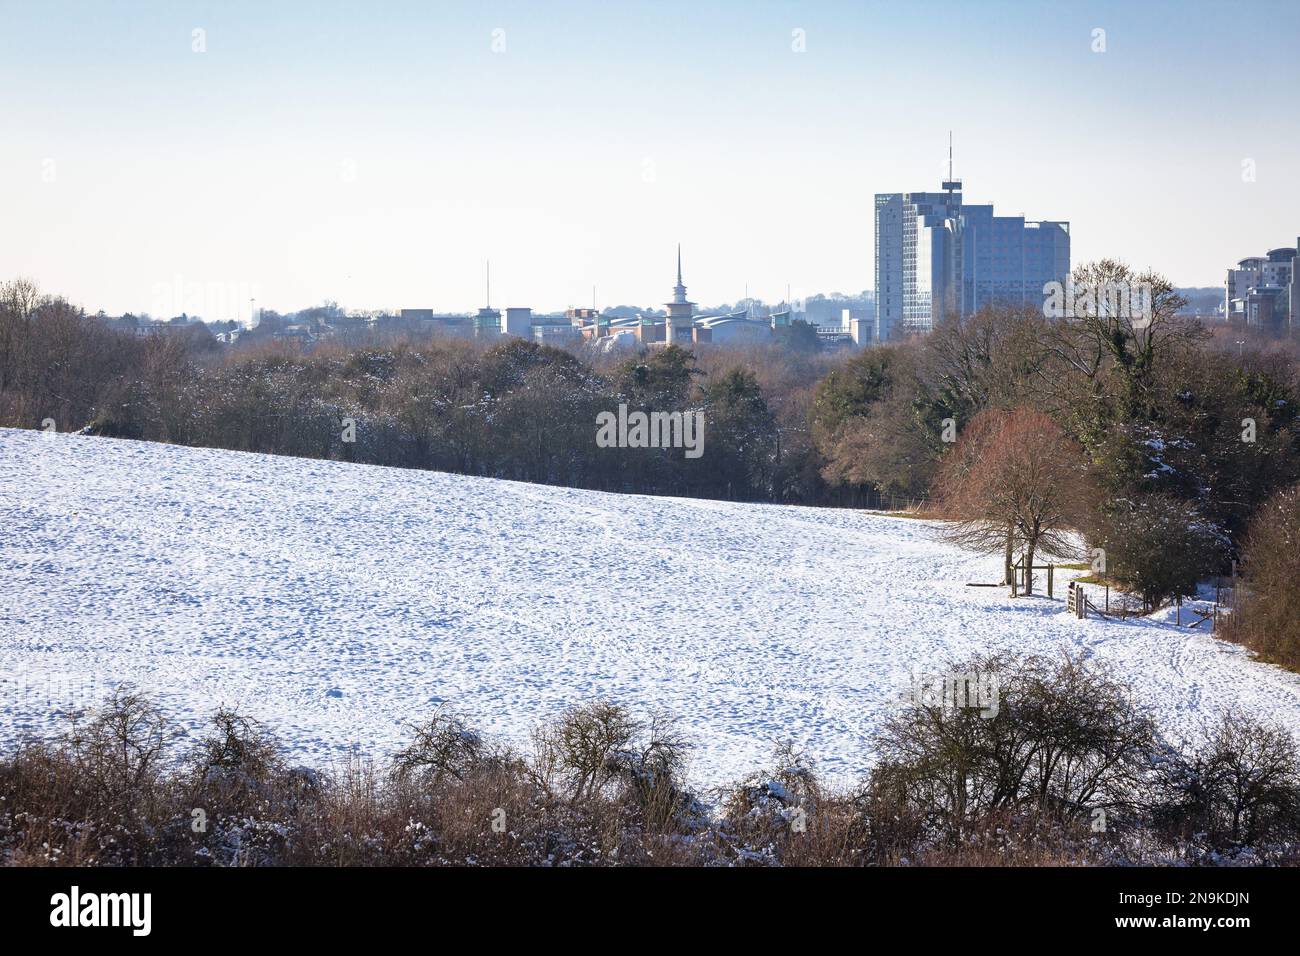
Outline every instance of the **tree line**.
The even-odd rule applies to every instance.
[[[359,344],[322,343],[311,349],[276,341],[240,351],[215,349],[209,337],[179,333],[141,337],[110,329],[57,297],[42,296],[32,283],[20,280],[0,286],[0,424],[18,427],[53,427],[113,437],[436,470],[613,491],[751,500],[815,499],[820,484],[800,407],[786,408],[759,380],[787,375],[770,348],[757,362],[715,351],[707,359],[673,346],[629,356],[567,351],[516,338],[490,344],[451,338]],[[703,455],[688,458],[680,448],[598,447],[597,417],[622,405],[633,411],[703,413]]]

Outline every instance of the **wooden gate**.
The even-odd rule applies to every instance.
[[[1069,612],[1078,618],[1085,618],[1088,602],[1083,586],[1071,580],[1068,586],[1067,605]]]

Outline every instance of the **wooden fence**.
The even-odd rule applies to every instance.
[[[1023,554],[1012,566],[1012,597],[1018,597],[1021,591],[1029,592],[1030,578],[1035,570],[1047,570],[1047,596],[1050,598],[1054,597],[1054,563],[1026,567]]]

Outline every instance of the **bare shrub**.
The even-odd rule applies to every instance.
[[[11,865],[91,865],[98,862],[95,828],[85,824],[92,812],[91,806],[96,797],[90,784],[65,749],[41,742],[27,742],[0,761],[0,863]]]
[[[699,815],[699,808],[682,783],[690,744],[677,718],[664,713],[656,713],[640,726],[638,735],[625,750],[615,755],[616,764],[625,790],[642,812],[646,825],[656,829],[667,828],[682,810]]]
[[[1179,755],[1162,762],[1159,797],[1153,818],[1160,829],[1199,853],[1238,852],[1247,847],[1267,855],[1276,851],[1276,847],[1300,840],[1300,752],[1294,739],[1284,729],[1228,713],[1213,730],[1204,749],[1190,755]]]
[[[634,718],[623,706],[606,701],[598,701],[570,710],[553,724],[535,731],[532,776],[549,793],[559,788],[571,806],[585,804],[591,810],[602,801],[610,802],[612,812],[634,811],[633,825],[661,831],[680,819],[699,817],[701,808],[682,782],[689,742],[676,718],[659,712],[644,721]]]
[[[413,727],[415,738],[408,746],[394,754],[392,773],[399,780],[412,780],[428,785],[437,785],[446,775],[461,781],[485,758],[485,744],[479,734],[469,729],[461,719],[441,706],[426,722]]]
[[[408,770],[382,772],[356,754],[332,774],[288,769],[273,737],[259,724],[224,708],[182,764],[166,760],[171,732],[145,698],[119,691],[94,715],[49,743],[28,743],[0,756],[0,865],[787,865],[1071,865],[1117,863],[1295,862],[1300,830],[1300,758],[1295,741],[1280,729],[1229,716],[1199,751],[1180,753],[1157,743],[1148,720],[1133,711],[1117,684],[1071,660],[991,658],[953,669],[997,668],[1002,692],[996,716],[920,705],[898,716],[881,735],[881,763],[856,792],[823,787],[808,756],[789,744],[779,747],[768,767],[720,794],[721,814],[702,807],[681,782],[687,742],[675,722],[659,715],[640,722],[607,701],[580,707],[538,733],[547,746],[540,762],[489,744],[441,711],[408,749]],[[472,759],[446,736],[454,732],[474,736],[479,757]],[[1104,834],[1093,824],[1099,810],[1111,820]]]
[[[569,798],[575,801],[603,793],[620,774],[620,758],[632,745],[642,727],[624,707],[607,701],[596,701],[570,710],[551,726],[538,731],[533,737],[544,779],[556,773],[561,784],[567,786]]]
[[[312,789],[312,775],[288,770],[284,764],[280,745],[263,725],[231,708],[221,707],[211,718],[209,733],[199,739],[187,759],[192,806],[203,808],[208,815],[227,814],[243,814],[267,808],[272,802],[294,804]]]
[[[1100,809],[1111,813],[1133,809],[1133,795],[1144,785],[1151,755],[1159,746],[1153,721],[1135,709],[1126,688],[1101,670],[1085,667],[1080,658],[1067,656],[1053,662],[1034,657],[1015,667],[1004,667],[1009,677],[1006,705],[1017,734],[1009,736],[998,726],[1000,746],[1014,756],[1000,758],[1003,776],[1040,811],[1074,819]]]
[[[1063,821],[1077,820],[1093,811],[1111,812],[1133,806],[1134,795],[1143,783],[1158,742],[1152,721],[1135,711],[1121,685],[1067,657],[1057,662],[1035,657],[1016,663],[1000,655],[952,665],[952,673],[995,674],[1000,698],[996,710],[923,703],[902,710],[888,721],[877,742],[880,758],[863,799],[875,819],[895,822],[879,834],[884,844],[896,845],[926,833],[953,844],[967,839],[973,822],[998,812],[1026,812]]]
[[[66,737],[66,750],[104,803],[102,809],[126,813],[138,809],[153,798],[169,747],[179,733],[168,725],[157,706],[148,697],[135,692],[119,689],[84,724],[74,722]]]

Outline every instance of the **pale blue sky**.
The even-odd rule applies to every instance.
[[[158,311],[159,289],[177,282],[256,291],[259,304],[284,310],[332,298],[351,308],[430,307],[464,311],[482,304],[483,259],[493,259],[493,304],[549,309],[589,304],[594,283],[599,304],[658,304],[670,295],[675,243],[682,242],[690,297],[705,304],[758,296],[870,288],[873,193],[938,188],[951,128],[968,201],[994,201],[1000,212],[1071,221],[1076,262],[1109,254],[1161,270],[1182,285],[1217,285],[1233,260],[1294,242],[1300,233],[1300,121],[1295,66],[1300,45],[1300,3],[699,3],[454,3],[0,2],[0,278],[26,274],[91,309]],[[206,52],[192,52],[194,28],[206,30]],[[1106,52],[1093,53],[1093,29],[1105,29]],[[793,30],[806,31],[806,53],[792,51]],[[1254,161],[1256,181],[1242,181],[1244,160]],[[504,31],[504,51],[493,52],[494,30]]]

